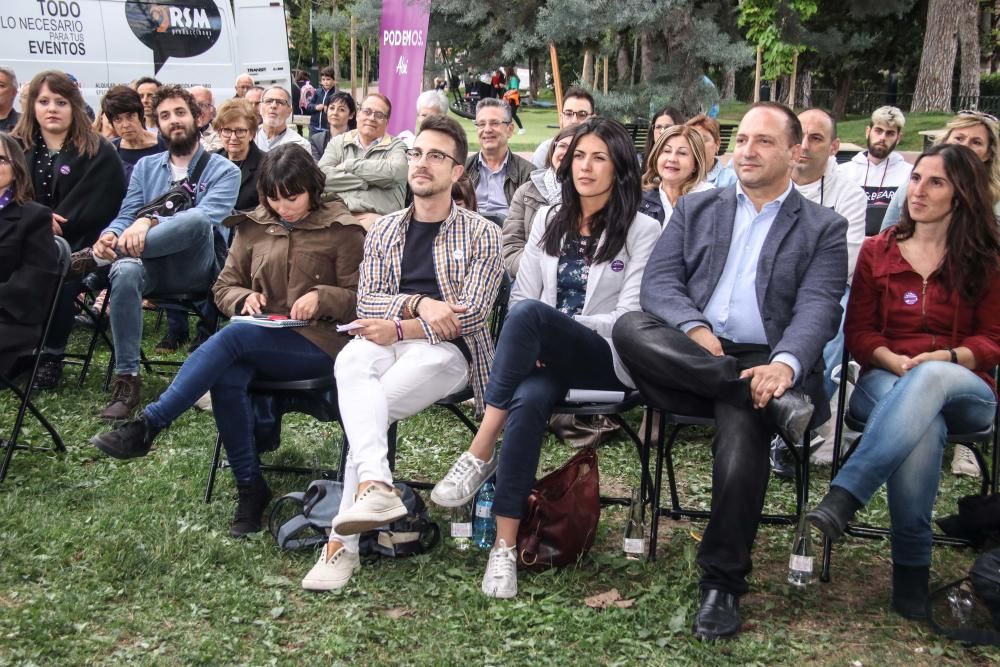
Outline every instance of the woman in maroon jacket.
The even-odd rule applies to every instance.
[[[985,429],[993,422],[996,406],[995,387],[989,371],[1000,362],[1000,245],[986,170],[971,150],[959,145],[938,145],[918,159],[911,175],[905,205],[899,224],[866,241],[860,253],[847,310],[845,344],[864,369],[850,403],[851,414],[866,423],[860,445],[832,482],[830,491],[808,517],[828,538],[839,539],[852,516],[886,483],[891,523],[894,610],[906,618],[925,618],[932,536],[931,520],[948,432],[970,432]]]

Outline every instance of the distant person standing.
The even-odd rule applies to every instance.
[[[516,69],[511,66],[511,74],[508,80],[506,92],[503,95],[503,100],[506,101],[511,110],[512,119],[517,125],[519,129],[517,134],[524,135],[525,131],[523,124],[517,115],[520,105],[520,93],[519,89],[520,83],[519,78],[516,73]]]
[[[310,132],[330,129],[329,121],[326,112],[332,97],[336,91],[336,70],[331,65],[322,69],[320,75],[320,89],[316,90],[309,103],[305,108],[306,113],[311,114],[310,123]]]

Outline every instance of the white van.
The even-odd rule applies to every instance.
[[[202,85],[213,89],[217,105],[234,94],[233,84],[240,73],[249,72],[258,84],[290,86],[285,17],[282,0],[1,0],[0,5],[0,64],[13,69],[22,85],[42,70],[55,69],[75,75],[86,99],[95,109],[106,90],[115,85],[127,84],[143,76],[153,76],[162,82],[187,86]]]

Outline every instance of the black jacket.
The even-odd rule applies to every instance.
[[[12,202],[0,211],[0,324],[8,322],[24,325],[40,325],[45,321],[58,272],[56,247],[53,239],[51,210],[33,201],[22,205]]]
[[[93,157],[80,156],[73,145],[67,144],[56,160],[53,180],[48,186],[54,195],[52,210],[68,220],[63,226],[63,235],[74,251],[93,245],[99,235],[116,217],[127,189],[127,184],[121,162],[115,148],[102,137],[98,151]],[[33,176],[37,174],[36,157],[36,145],[26,150],[26,160]],[[36,184],[36,199],[40,198]]]
[[[648,216],[657,220],[662,227],[664,224],[665,212],[660,197],[659,188],[651,190],[645,191],[644,190],[638,211]]]
[[[313,157],[317,162],[322,158],[326,148],[331,138],[330,130],[319,130],[311,133],[309,138]]]
[[[234,211],[245,212],[255,209],[259,204],[259,198],[257,190],[257,180],[260,164],[265,154],[251,140],[247,156],[240,166],[241,178],[238,196],[234,207]],[[216,153],[229,159],[225,149],[219,149]]]

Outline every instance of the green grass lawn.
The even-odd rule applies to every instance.
[[[149,457],[127,463],[107,459],[86,442],[106,426],[94,417],[104,402],[98,369],[79,390],[71,369],[59,391],[39,397],[38,404],[60,429],[69,450],[64,454],[17,452],[11,474],[0,490],[0,665],[156,664],[253,665],[729,665],[924,665],[997,664],[1000,650],[964,649],[888,612],[890,551],[885,542],[848,539],[835,552],[832,582],[797,591],[785,584],[792,527],[762,527],[756,540],[751,592],[744,600],[744,633],[735,641],[706,646],[689,637],[697,592],[696,544],[690,533],[702,525],[663,520],[657,562],[626,561],[620,550],[624,508],[604,509],[595,548],[576,567],[520,576],[518,597],[511,601],[489,601],[478,592],[486,554],[458,552],[445,543],[424,556],[365,565],[343,592],[328,595],[304,592],[298,583],[314,562],[315,553],[280,553],[267,533],[242,542],[228,538],[226,530],[234,508],[232,478],[223,470],[212,504],[201,501],[215,432],[211,415],[190,411],[161,436]],[[400,425],[398,475],[406,478],[436,481],[468,443],[469,433],[444,411],[432,409]],[[279,459],[316,467],[335,462],[340,448],[338,428],[295,415],[286,419]],[[702,505],[710,499],[710,466],[705,432],[694,432],[678,448],[678,471],[683,498]],[[638,457],[624,440],[601,447],[600,468],[603,493],[624,496],[637,483]],[[975,555],[969,551],[941,548],[934,550],[933,580],[949,581],[963,574]],[[975,483],[945,475],[938,511],[951,514],[959,496],[974,492]],[[595,611],[583,599],[613,588],[636,603],[631,608]],[[793,505],[792,486],[774,480],[768,494],[768,508],[786,510]],[[551,470],[571,455],[572,449],[551,439],[543,452],[542,469]],[[268,480],[278,494],[305,488],[305,477],[270,475]],[[7,394],[0,395],[0,427],[9,430],[15,404]],[[146,377],[143,396],[150,401],[168,384],[166,378]],[[885,499],[880,495],[865,516],[872,521],[886,521]],[[826,487],[827,469],[814,468],[813,503]],[[41,442],[41,429],[29,417],[25,435]],[[432,514],[447,531],[447,514],[433,507]],[[147,349],[163,333],[148,332]]]

